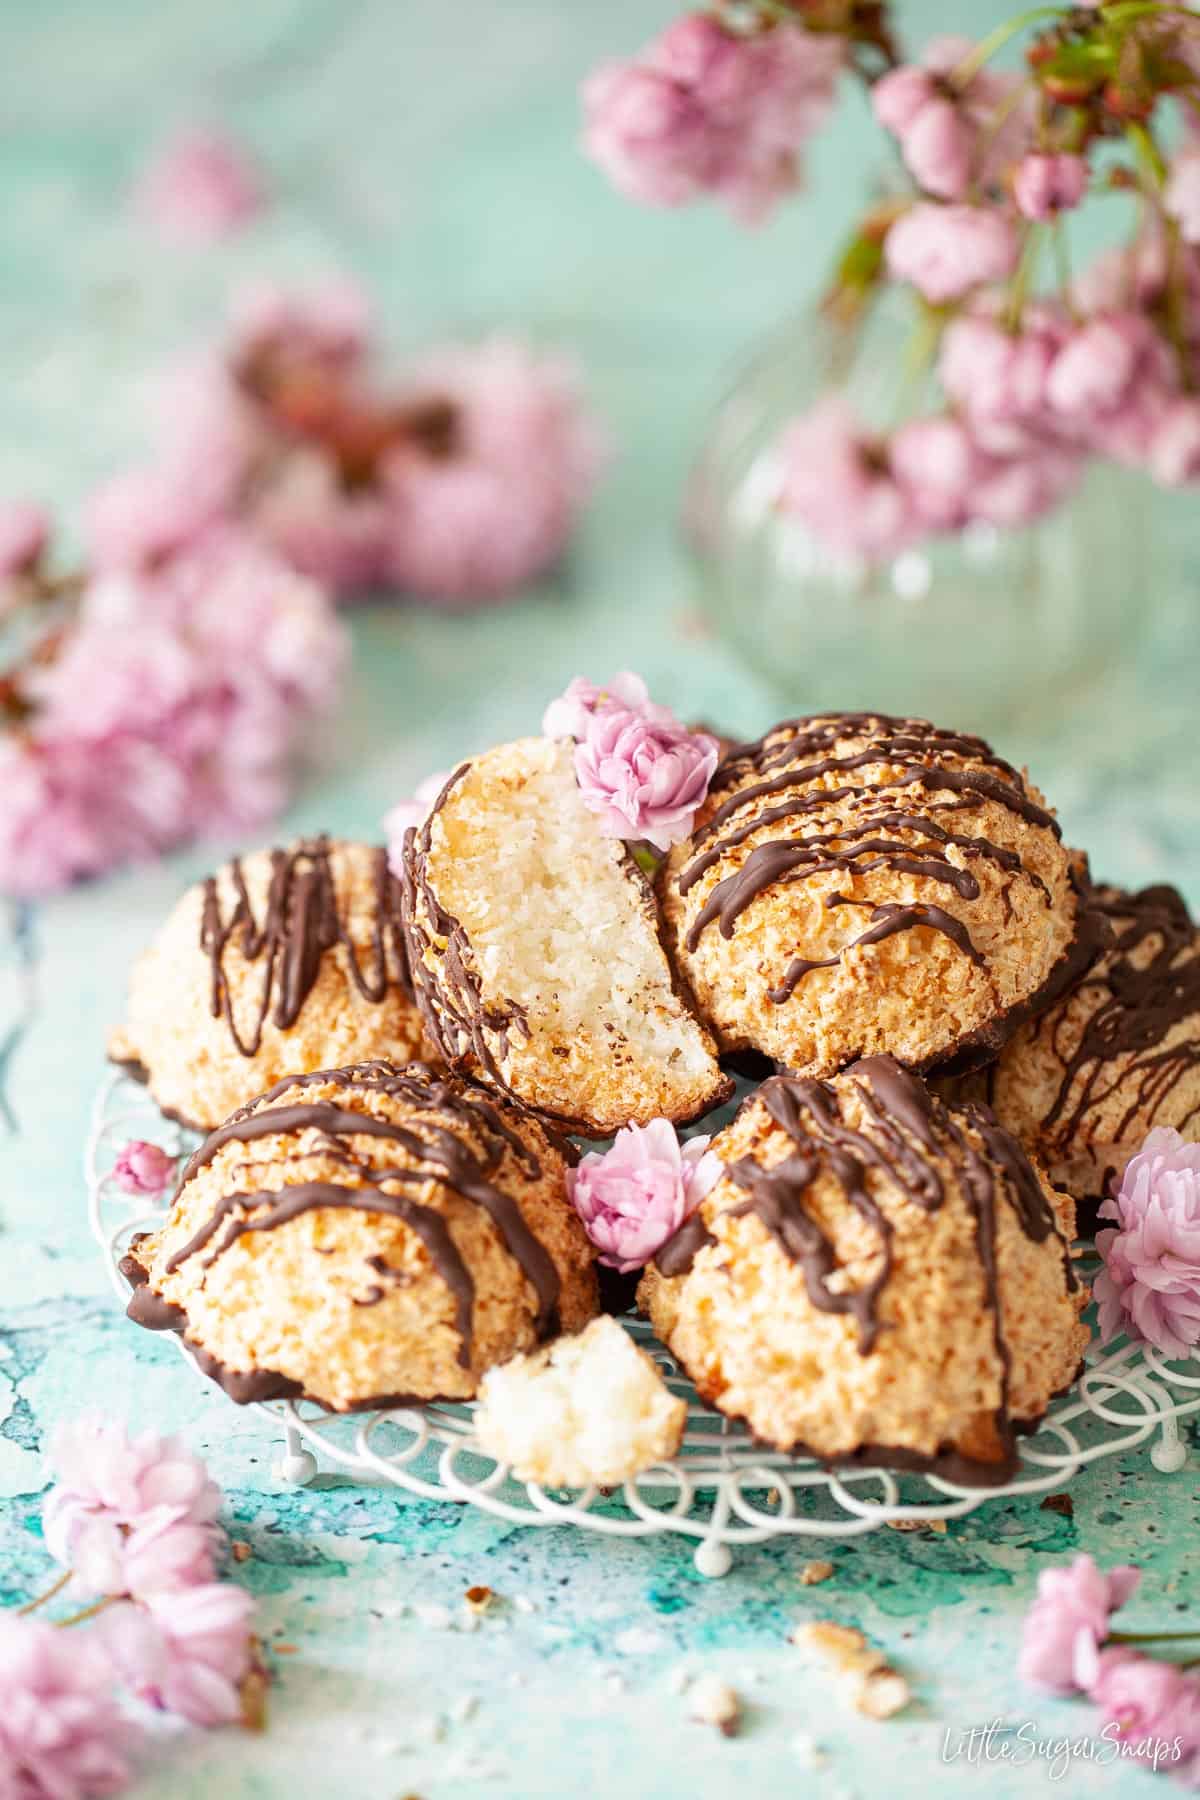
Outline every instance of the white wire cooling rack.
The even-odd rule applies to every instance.
[[[1181,1469],[1187,1457],[1177,1421],[1200,1411],[1200,1359],[1171,1364],[1149,1345],[1125,1343],[1103,1353],[1094,1347],[1079,1383],[1051,1408],[1037,1433],[1021,1440],[1019,1474],[1004,1487],[968,1488],[932,1475],[897,1474],[884,1469],[828,1471],[813,1460],[762,1449],[741,1426],[706,1408],[645,1323],[628,1317],[623,1324],[659,1364],[669,1387],[688,1402],[688,1423],[679,1454],[614,1490],[553,1491],[519,1481],[482,1451],[472,1436],[472,1406],[440,1404],[339,1417],[310,1402],[266,1401],[255,1409],[284,1442],[276,1473],[282,1480],[303,1485],[325,1464],[430,1499],[468,1503],[513,1523],[532,1526],[569,1525],[610,1536],[643,1537],[675,1532],[695,1542],[695,1567],[707,1577],[723,1576],[731,1567],[733,1549],[779,1537],[830,1539],[854,1537],[884,1527],[961,1517],[997,1498],[1061,1490],[1087,1465],[1128,1452],[1156,1437],[1149,1459],[1164,1474]],[[129,1292],[117,1266],[132,1236],[161,1222],[163,1214],[124,1194],[110,1177],[117,1152],[132,1137],[157,1143],[174,1156],[195,1140],[163,1119],[144,1089],[118,1070],[109,1076],[97,1095],[86,1152],[90,1222],[122,1306]],[[185,1357],[192,1360],[181,1339],[173,1338]]]

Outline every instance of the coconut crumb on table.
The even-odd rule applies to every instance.
[[[691,1686],[689,1698],[689,1715],[694,1721],[715,1726],[725,1737],[735,1736],[741,1723],[741,1705],[736,1691],[715,1674],[701,1675]]]
[[[811,1647],[846,1680],[852,1705],[867,1718],[882,1719],[893,1716],[908,1704],[911,1692],[904,1676],[889,1664],[883,1653],[871,1646],[861,1630],[832,1621],[819,1621],[799,1624],[790,1635],[794,1644]]]
[[[802,1565],[799,1571],[799,1580],[801,1584],[806,1586],[822,1583],[832,1577],[835,1572],[833,1562],[818,1559],[809,1561]]]

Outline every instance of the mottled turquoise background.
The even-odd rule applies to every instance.
[[[0,10],[0,491],[41,495],[69,511],[94,479],[140,452],[145,371],[214,322],[230,281],[263,271],[304,275],[346,266],[369,278],[399,348],[439,334],[508,323],[578,350],[619,454],[564,576],[509,608],[460,620],[384,606],[358,614],[356,686],[323,767],[285,825],[372,834],[386,804],[465,749],[526,730],[570,674],[637,666],[679,711],[749,732],[804,697],[770,695],[701,635],[672,523],[682,473],[732,357],[815,289],[850,191],[865,188],[879,149],[854,95],[812,157],[813,195],[752,238],[707,211],[667,217],[623,205],[576,152],[575,81],[600,54],[631,49],[671,14],[649,0],[355,4],[353,0],[173,1],[8,0]],[[882,1533],[832,1551],[834,1581],[801,1589],[802,1543],[743,1552],[726,1581],[704,1584],[685,1544],[588,1542],[567,1531],[516,1532],[478,1515],[328,1478],[304,1494],[278,1488],[262,1423],[198,1384],[171,1349],[129,1326],[114,1307],[85,1226],[79,1160],[106,1027],[119,1012],[126,967],[184,883],[212,861],[204,850],[66,896],[32,914],[11,910],[0,973],[0,1038],[13,1020],[0,1141],[0,1494],[4,1495],[3,1599],[18,1601],[46,1578],[37,1525],[44,1432],[58,1418],[95,1404],[137,1423],[181,1429],[227,1487],[230,1525],[254,1550],[237,1574],[258,1594],[278,1676],[264,1738],[232,1732],[169,1739],[138,1790],[149,1796],[559,1796],[568,1791],[710,1800],[729,1795],[1025,1793],[1047,1770],[942,1763],[942,1733],[1001,1717],[1056,1735],[1082,1731],[1087,1709],[1031,1696],[1013,1674],[1016,1633],[1038,1569],[1081,1548],[1148,1567],[1133,1621],[1165,1625],[1193,1601],[1197,1470],[1157,1477],[1142,1455],[1077,1482],[1073,1522],[1032,1502],[1001,1502],[939,1535]],[[1200,901],[1193,707],[1196,503],[1176,499],[1160,515],[1177,540],[1169,587],[1129,596],[1147,638],[1104,700],[1051,719],[1021,751],[1101,870],[1130,880],[1176,878]],[[165,254],[126,218],[123,190],[148,148],[182,113],[223,117],[257,147],[272,174],[277,206],[230,248]],[[906,1668],[919,1698],[901,1719],[873,1725],[843,1707],[826,1675],[784,1640],[796,1619],[826,1615],[858,1623]],[[728,1742],[689,1723],[667,1676],[678,1663],[724,1671],[751,1704],[745,1734]],[[429,1625],[412,1608],[458,1602],[476,1581],[537,1609],[502,1608],[471,1636]],[[1132,1794],[1148,1775],[1078,1762],[1056,1787]],[[949,21],[931,1],[898,9],[913,38]],[[813,1773],[790,1747],[798,1731],[818,1739],[829,1759]],[[977,2],[955,8],[954,26],[975,30],[996,16]]]

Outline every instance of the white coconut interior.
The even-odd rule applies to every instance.
[[[575,778],[571,744],[538,738],[504,746],[477,759],[435,819],[429,872],[439,897],[465,929],[486,1001],[513,1000],[525,1010],[532,1035],[527,1045],[518,1031],[512,1034],[512,1058],[536,1056],[550,1085],[609,1088],[642,1084],[650,1070],[658,1086],[682,1091],[711,1088],[717,1077],[711,1041],[672,988],[669,968],[641,883],[631,879],[621,841],[603,835],[597,816],[585,806]]]

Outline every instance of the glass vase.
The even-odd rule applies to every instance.
[[[780,511],[780,431],[832,387],[842,389],[860,417],[877,428],[900,423],[895,404],[904,387],[905,338],[885,311],[850,344],[843,329],[811,314],[788,322],[751,357],[717,409],[690,475],[684,504],[684,534],[698,566],[700,605],[720,634],[764,677],[790,712],[870,708],[929,717],[940,723],[1004,735],[1017,728],[1041,730],[1078,704],[1127,653],[1145,618],[1145,596],[1154,589],[1148,560],[1150,503],[1145,478],[1109,464],[1093,464],[1075,495],[1034,523],[1014,529],[980,525],[928,539],[873,567],[830,552],[801,521]],[[929,392],[916,383],[910,411],[930,410]]]

